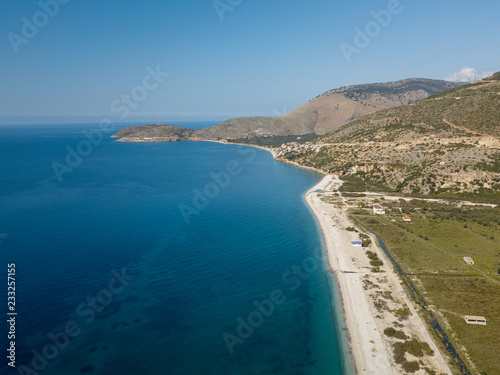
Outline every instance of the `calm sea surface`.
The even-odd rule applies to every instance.
[[[323,244],[318,228],[301,195],[321,179],[320,175],[274,161],[269,153],[253,148],[204,142],[182,142],[158,144],[119,143],[93,125],[0,126],[0,256],[3,279],[7,278],[7,264],[15,263],[16,295],[16,366],[36,374],[101,374],[106,375],[169,374],[341,374],[343,356],[338,339],[340,330],[335,320],[330,277],[321,258]],[[7,292],[5,284],[1,291],[3,314],[7,313]],[[8,324],[3,322],[2,349],[6,353]],[[0,373],[10,373],[3,355]]]

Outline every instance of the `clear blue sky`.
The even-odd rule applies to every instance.
[[[119,117],[110,109],[111,103],[141,84],[149,65],[171,73],[157,88],[147,92],[147,98],[132,109],[123,121],[223,120],[232,117],[248,115],[275,115],[285,108],[290,111],[329,89],[352,84],[390,81],[413,77],[441,79],[467,67],[476,69],[478,73],[500,70],[500,1],[486,0],[475,3],[463,0],[400,0],[399,14],[394,14],[388,24],[372,31],[375,37],[348,63],[339,45],[343,42],[354,46],[355,26],[364,29],[374,18],[369,12],[387,10],[389,1],[371,0],[330,1],[322,0],[300,1],[219,0],[223,4],[237,4],[220,19],[212,0],[72,1],[60,6],[56,15],[45,21],[38,1],[5,0],[0,3],[0,97],[0,116],[3,122],[41,122],[59,117],[63,120],[98,119],[103,116]],[[37,35],[25,39],[28,44],[17,44],[17,54],[9,40],[9,32],[22,37],[23,17],[32,22],[34,15],[40,25]],[[22,116],[22,120],[6,118],[11,116]]]

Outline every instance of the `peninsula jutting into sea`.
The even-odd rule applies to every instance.
[[[125,128],[113,136],[124,142],[211,141],[248,144],[268,149],[275,159],[324,173],[325,177],[304,195],[323,233],[331,273],[335,274],[341,292],[345,319],[356,373],[379,374],[397,374],[424,371],[429,374],[494,373],[500,366],[494,355],[500,348],[497,337],[500,333],[498,285],[500,281],[499,259],[500,214],[500,72],[470,84],[460,85],[439,81],[412,79],[396,82],[348,87],[329,91],[296,110],[277,118],[250,117],[230,120],[206,129],[195,130],[158,124]]]

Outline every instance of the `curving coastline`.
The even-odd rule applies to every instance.
[[[321,194],[334,195],[343,183],[338,176],[326,175],[321,181],[306,192],[304,198],[315,217],[322,232],[329,264],[340,293],[337,295],[340,306],[335,306],[337,318],[342,320],[347,330],[342,332],[346,341],[345,354],[350,354],[351,358],[344,358],[344,367],[356,374],[389,375],[399,375],[405,372],[394,362],[392,348],[393,341],[383,334],[383,330],[394,323],[395,318],[389,314],[381,318],[380,311],[374,307],[374,302],[369,290],[367,292],[365,282],[370,279],[380,284],[383,289],[390,290],[397,301],[411,310],[411,316],[401,324],[405,332],[412,336],[428,343],[436,355],[425,358],[425,365],[441,374],[452,374],[447,364],[447,359],[443,357],[415,307],[408,297],[384,252],[376,245],[372,245],[370,250],[375,251],[384,261],[383,271],[384,281],[377,278],[377,274],[370,274],[370,264],[363,248],[352,247],[351,242],[358,239],[358,235],[345,229],[349,227],[357,227],[347,216],[347,208],[340,208],[322,201]],[[259,148],[268,151],[276,161],[287,162],[276,157],[274,149],[253,145],[232,143],[210,140],[202,141]],[[324,172],[288,161],[292,165],[324,174]],[[371,235],[373,244],[377,243],[375,237]],[[339,194],[344,203],[348,202]]]
[[[373,244],[371,250],[376,252],[384,261],[383,274],[371,274],[369,261],[363,248],[351,246],[351,241],[357,240],[357,235],[353,232],[348,231],[344,228],[356,226],[347,218],[346,209],[322,201],[321,193],[336,192],[343,182],[337,176],[327,175],[305,194],[305,200],[314,214],[323,234],[330,267],[336,278],[340,291],[343,311],[348,334],[348,340],[356,374],[389,374],[400,375],[402,370],[393,360],[392,341],[382,333],[384,328],[392,325],[394,318],[390,313],[382,313],[375,308],[370,289],[366,289],[366,283],[377,283],[384,289],[391,291],[394,298],[399,303],[407,306],[411,313],[410,317],[402,323],[405,333],[429,343],[435,354],[425,359],[426,365],[439,373],[451,374],[446,361],[428,332],[427,328],[416,309],[408,298],[397,276],[393,271],[383,251]]]

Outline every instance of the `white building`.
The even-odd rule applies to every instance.
[[[385,210],[382,206],[376,205],[374,205],[373,208],[373,212],[376,214],[384,215],[385,214]]]
[[[465,321],[466,319],[467,324],[486,325],[487,325],[487,321],[485,317],[481,316],[465,316]]]

